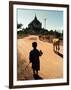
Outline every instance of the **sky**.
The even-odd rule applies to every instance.
[[[63,11],[57,11],[57,10],[36,10],[36,9],[34,10],[33,9],[24,9],[22,8],[22,9],[19,9],[19,8],[17,9],[17,22],[23,24],[24,29],[25,28],[28,27],[28,25],[34,19],[35,15],[36,15],[37,18],[42,23],[42,28],[45,28],[49,30],[57,30],[57,31],[62,32],[63,29]],[[47,20],[45,21],[45,19]],[[46,23],[45,23],[46,22]],[[45,25],[46,24],[46,25]]]

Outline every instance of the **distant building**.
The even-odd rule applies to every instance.
[[[33,29],[33,30],[37,29],[41,29],[42,28],[42,24],[37,18],[35,14],[34,20],[29,23],[28,26],[29,29]]]
[[[36,15],[35,15],[34,19],[29,23],[27,28],[25,29],[23,29],[23,33],[26,34],[30,34],[43,35],[48,34],[48,30],[47,30],[43,28],[42,27],[42,23],[37,19]]]

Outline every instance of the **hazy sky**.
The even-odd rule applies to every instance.
[[[30,22],[34,19],[36,13],[37,18],[42,24],[42,29],[44,27],[45,29],[45,18],[46,20],[46,29],[51,30],[51,29],[54,30],[59,30],[57,31],[62,32],[63,26],[63,11],[49,10],[38,10],[34,9],[36,10],[30,9],[17,9],[17,21],[18,23],[22,23],[24,28],[26,28]]]

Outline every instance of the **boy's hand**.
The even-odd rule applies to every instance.
[[[40,57],[43,53],[40,49]]]

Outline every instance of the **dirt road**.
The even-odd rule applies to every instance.
[[[26,37],[25,37],[22,39],[18,39],[18,45],[17,43],[18,47],[18,80],[22,80],[27,79],[25,80],[30,79],[28,80],[33,79],[34,79],[33,76],[31,67],[31,63],[29,66],[26,67],[29,68],[25,70],[26,65],[29,63],[29,53],[32,48],[32,42],[36,41],[38,46],[36,47],[40,50],[42,50],[43,54],[40,58],[40,67],[39,76],[43,79],[49,79],[58,78],[62,78],[63,76],[63,58],[58,55],[57,54],[53,52],[53,45],[51,43],[45,42],[39,40],[38,36],[32,36],[34,35]],[[60,53],[63,53],[63,48],[61,45]]]

